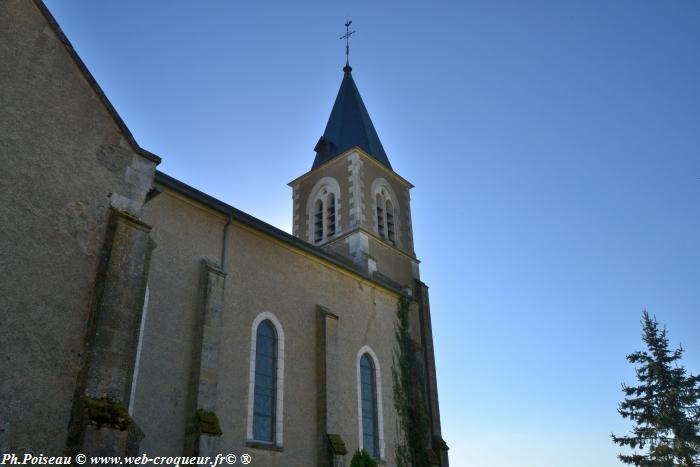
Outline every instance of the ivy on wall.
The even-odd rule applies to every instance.
[[[399,430],[396,451],[397,467],[429,467],[434,456],[430,446],[430,429],[426,403],[425,376],[422,365],[418,358],[418,351],[411,337],[409,321],[409,299],[403,296],[399,299],[397,308],[398,318],[395,333],[397,345],[395,349],[392,371],[395,407],[397,411],[399,422]]]

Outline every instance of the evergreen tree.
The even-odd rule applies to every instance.
[[[636,371],[639,386],[621,386],[626,398],[619,404],[618,411],[622,417],[632,420],[635,424],[631,434],[627,436],[610,435],[616,444],[634,449],[634,454],[617,456],[622,462],[640,467],[700,467],[700,376],[689,375],[678,363],[683,353],[682,347],[670,351],[666,328],[659,329],[657,321],[644,310],[643,317],[643,340],[647,347],[646,351],[638,351],[627,356],[628,361],[637,366]],[[640,453],[636,449],[647,450]]]

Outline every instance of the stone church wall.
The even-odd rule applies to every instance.
[[[66,448],[90,454],[125,454],[137,449],[152,456],[170,456],[208,447],[210,452],[251,453],[255,464],[265,466],[327,465],[327,433],[340,435],[349,450],[345,465],[360,443],[358,362],[361,350],[371,353],[379,370],[379,435],[384,464],[394,466],[397,429],[391,374],[398,293],[389,281],[375,280],[336,257],[306,244],[202,194],[164,182],[168,177],[159,173],[161,194],[150,192],[159,158],[140,148],[39,0],[4,0],[0,2],[0,309],[3,321],[0,330],[0,447],[4,452],[61,454]],[[284,332],[283,410],[279,414],[283,439],[276,450],[247,443],[252,325],[263,312],[275,317]],[[351,157],[325,167],[341,186],[339,217],[342,232],[349,228],[352,208],[375,175],[371,167],[362,175]],[[96,402],[106,404],[114,414],[127,405],[136,423],[128,427],[99,425],[85,407]],[[373,253],[392,278],[409,281],[410,264],[384,246]],[[194,414],[203,403],[219,417],[222,436],[198,438]],[[295,230],[306,229],[306,198],[311,187],[295,192]],[[407,191],[402,210],[400,226],[410,226]],[[402,183],[391,179],[393,189],[400,194]],[[365,224],[371,218],[365,193]],[[139,448],[140,430],[146,435]]]
[[[393,459],[395,426],[391,372],[394,327],[397,297],[334,269],[314,258],[305,256],[279,243],[274,243],[254,231],[238,228],[234,230],[231,257],[232,272],[226,293],[233,309],[229,320],[224,319],[224,349],[232,349],[224,354],[245,356],[250,353],[250,323],[259,312],[270,311],[276,315],[284,328],[286,337],[285,372],[285,451],[288,455],[269,465],[301,465],[315,454],[312,449],[318,449],[318,421],[321,414],[317,405],[320,395],[317,368],[321,357],[316,336],[319,304],[338,316],[338,351],[339,391],[329,402],[339,415],[338,430],[351,452],[358,448],[357,367],[357,354],[364,345],[369,345],[380,360],[386,452],[389,459]],[[245,436],[245,412],[236,411],[243,406],[231,395],[219,393],[223,413],[237,413],[231,420],[230,442],[242,441]],[[239,374],[247,375],[249,364],[246,358],[225,359],[223,372],[230,380],[221,386],[227,387],[239,378]],[[244,395],[247,400],[247,389],[243,383]],[[279,457],[270,452],[270,459]]]
[[[417,261],[411,259],[407,256],[396,252],[395,249],[375,237],[370,237],[369,244],[369,252],[376,262],[378,271],[397,283],[403,288],[409,288],[414,289],[414,279],[413,264],[417,264]]]
[[[72,49],[48,22],[39,5],[29,0],[5,0],[0,3],[0,179],[0,307],[2,314],[0,333],[0,446],[4,451],[60,454],[65,447],[72,403],[79,372],[85,361],[84,342],[99,262],[102,254],[111,206],[138,217],[146,193],[150,187],[157,158],[142,157],[130,143],[83,68],[71,54]]]
[[[222,431],[221,452],[250,453],[258,466],[314,465],[325,453],[325,435],[330,429],[341,435],[351,453],[359,447],[357,360],[360,349],[367,344],[376,353],[381,371],[382,415],[387,465],[394,465],[396,426],[391,374],[394,328],[398,295],[365,279],[269,235],[233,220],[228,237],[224,304],[223,308],[216,408]],[[140,369],[135,397],[134,418],[147,434],[140,448],[149,454],[182,449],[189,396],[182,391],[186,387],[196,315],[202,257],[216,262],[221,256],[221,245],[226,217],[166,190],[145,206],[145,219],[154,226],[152,234],[158,246],[153,254],[149,286],[149,298]],[[261,312],[271,312],[279,321],[285,334],[283,433],[283,450],[266,450],[246,445],[252,322]],[[319,339],[320,306],[337,317],[338,347],[336,363],[338,383],[327,386],[319,369],[325,356]],[[327,411],[321,402],[325,397],[331,410]]]
[[[194,350],[193,346],[199,310],[202,257],[218,262],[221,255],[223,227],[227,219],[214,211],[191,203],[167,191],[153,198],[144,208],[144,219],[151,225],[157,225],[151,232],[157,245],[152,254],[148,288],[148,298],[134,398],[132,417],[147,435],[141,443],[141,451],[151,455],[172,455],[183,451],[186,423],[193,413],[187,413],[193,397],[190,379]]]

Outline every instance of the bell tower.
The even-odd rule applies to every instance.
[[[352,262],[373,277],[389,281],[403,288],[414,288],[414,279],[419,279],[419,264],[414,251],[410,206],[410,190],[414,186],[394,171],[354,81],[351,67],[346,63],[341,84],[324,132],[314,149],[316,155],[310,171],[289,183],[293,190],[293,235]]]

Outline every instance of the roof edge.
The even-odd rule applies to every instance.
[[[354,275],[399,295],[406,295],[399,284],[391,283],[387,280],[381,280],[347,264],[324,250],[294,236],[255,217],[201,191],[188,185],[183,182],[160,171],[156,170],[154,181],[178,193],[221,213],[242,224],[259,231],[332,264]]]
[[[135,152],[157,164],[161,162],[160,157],[142,148],[136,141],[133,135],[119,115],[87,67],[77,53],[69,40],[52,14],[42,0],[33,0],[35,5],[43,15],[55,34],[63,44],[66,50],[71,57],[90,86],[97,95],[102,103],[106,108],[108,112]]]
[[[410,189],[415,188],[413,184],[403,177],[401,176],[392,169],[390,169],[370,155],[359,146],[353,146],[317,167],[301,175],[290,181],[287,185],[291,187],[295,184],[321,169],[326,167],[333,163],[335,163],[344,156],[348,155],[351,151],[356,151],[371,163],[395,177]]]

